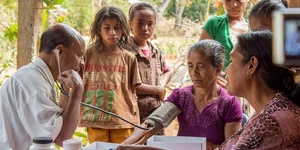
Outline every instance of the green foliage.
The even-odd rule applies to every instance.
[[[1,49],[0,54],[0,65],[2,65],[1,69],[0,70],[0,75],[4,75],[4,79],[0,79],[0,86],[1,86],[5,78],[9,77],[6,73],[9,68],[14,66],[16,59],[17,44],[18,30],[17,15],[18,2],[15,0],[0,0],[0,4],[5,7],[0,7],[0,15],[6,17],[1,17],[0,21],[1,26],[0,30],[1,32],[0,38],[1,42],[0,49]],[[53,23],[54,22],[63,22],[65,17],[62,12],[62,10],[58,5],[58,4],[62,4],[65,0],[43,0],[43,4],[42,23],[43,29],[47,28],[49,24],[48,20],[54,19]],[[11,15],[6,15],[9,14]]]
[[[9,27],[7,27],[7,28],[4,32],[4,37],[8,38],[11,43],[12,43],[17,40],[18,32],[18,25],[19,24],[15,23],[13,24]]]
[[[187,18],[193,21],[196,20],[200,21],[204,21],[206,13],[207,5],[208,0],[191,0],[191,2],[186,4],[186,6],[182,17],[185,18]],[[164,15],[166,18],[170,18],[175,16],[175,9],[176,11],[175,4],[175,0],[171,0],[164,14]],[[209,14],[214,14],[218,11],[213,7],[213,0],[211,0],[209,11]]]
[[[131,5],[128,1],[129,0],[111,0],[111,4],[109,5],[113,5],[112,4],[117,7],[121,9],[126,16],[128,17],[128,11]]]
[[[48,9],[53,9],[55,5],[63,4],[62,3],[66,0],[43,0],[43,3],[46,4],[44,5],[48,7]]]
[[[148,2],[158,6],[161,2],[163,0],[148,0]]]
[[[55,23],[59,22],[63,22],[65,20],[66,16],[66,10],[60,6],[65,0],[44,0],[43,3],[42,21],[42,27],[43,31],[47,29],[50,26],[48,25],[53,25]]]
[[[62,5],[62,7],[66,8],[68,11],[66,18],[63,22],[73,27],[81,33],[81,34],[88,33],[89,27],[94,17],[94,14],[92,6],[93,2],[92,0],[66,0]]]
[[[200,2],[204,0],[193,0],[191,4],[185,8],[185,10],[183,14],[183,17],[186,17],[190,19],[191,20],[197,20],[202,21],[205,16],[206,10],[206,4]]]
[[[55,144],[56,149],[60,149],[60,146],[59,146]]]
[[[225,14],[225,9],[223,5],[219,5],[217,8],[217,14],[218,16],[221,15]]]
[[[82,145],[85,146],[88,144],[87,134],[85,130],[85,133],[78,131],[76,133],[75,131],[73,138],[78,138],[82,139]]]
[[[173,37],[167,36],[160,36],[157,38],[157,42],[160,49],[165,55],[172,56],[178,56],[182,54],[185,51],[193,44],[197,41],[197,39],[193,37],[181,36],[171,36]]]
[[[164,13],[164,17],[168,18],[168,19],[175,16],[175,10],[176,12],[175,5],[175,0],[171,0],[166,9]]]
[[[0,80],[0,86],[2,86],[4,79],[8,78],[10,76],[6,74],[7,69],[11,66],[12,66],[12,62],[14,61],[10,60],[7,60],[7,62],[5,62],[2,64],[2,68],[0,70],[0,75],[3,74],[4,74],[4,76],[2,80]]]
[[[0,79],[0,85],[1,87],[5,79],[9,77],[9,74],[8,76],[7,71],[9,68],[10,67],[14,66],[13,62],[14,64],[14,61],[8,57],[10,57],[10,55],[8,54],[3,53],[5,52],[1,52],[0,55],[1,62],[0,65],[1,63],[0,75],[4,76]]]
[[[1,3],[3,7],[4,6],[7,8],[12,9],[16,8],[18,4],[16,0],[0,0],[0,5]]]
[[[72,139],[73,139],[77,138],[75,139],[81,139],[82,141],[82,146],[84,147],[88,144],[87,133],[86,134],[87,130],[87,127],[86,129],[85,127],[83,132],[81,131],[76,131],[73,136]],[[60,149],[60,146],[56,145],[55,145],[57,149]],[[80,127],[79,129],[81,129]]]
[[[176,49],[176,47],[175,43],[177,42],[172,41],[174,42],[169,42],[167,43],[167,47],[165,53],[170,54],[174,54],[172,55],[176,54],[175,47]]]
[[[47,11],[42,11],[42,26],[43,32],[48,26],[48,16],[49,16]]]
[[[84,35],[88,34],[89,30],[89,28],[94,19],[94,15],[95,15],[99,8],[94,8],[93,3],[94,5],[94,0],[66,0],[61,6],[67,9],[68,11],[67,15],[65,19],[63,22],[70,25],[80,32],[80,33]],[[126,16],[127,16],[128,12],[128,8],[129,8],[131,4],[127,1],[123,0],[111,0],[109,1],[102,1],[102,6],[115,6],[121,9]]]
[[[80,132],[76,132],[75,131],[74,136],[82,138],[87,138],[87,135],[84,133]]]
[[[0,17],[0,42],[1,40],[0,49],[0,77],[1,75],[0,82],[0,86],[1,86],[4,80],[9,77],[8,73],[8,69],[14,66],[16,55],[17,39],[18,27],[16,21],[17,23],[17,1],[13,0],[0,0],[0,3],[2,7],[0,7],[0,15],[4,17]]]

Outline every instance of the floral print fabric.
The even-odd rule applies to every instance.
[[[254,114],[253,116],[240,131],[233,135],[225,142],[219,147],[226,150],[233,149],[237,150],[248,149],[267,150],[265,149],[276,150],[281,150],[285,149],[294,150],[300,150],[300,108],[291,102],[285,95],[281,93],[277,93],[276,95],[265,108],[260,114]]]

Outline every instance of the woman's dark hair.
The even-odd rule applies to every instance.
[[[133,4],[132,4],[130,8],[129,9],[129,13],[128,15],[129,19],[127,20],[132,21],[134,18],[134,14],[136,11],[149,9],[153,11],[156,16],[156,12],[153,6],[150,4],[146,2],[137,2]]]
[[[243,55],[243,63],[245,64],[249,61],[251,57],[256,57],[258,60],[258,64],[257,71],[262,82],[266,84],[270,88],[278,92],[282,92],[286,94],[292,101],[294,103],[300,106],[300,87],[299,83],[295,83],[294,77],[292,71],[285,67],[278,65],[273,64],[272,59],[272,32],[264,30],[266,31],[257,31],[245,34],[241,34],[237,36],[238,42],[235,49]]]
[[[288,8],[288,4],[287,0],[281,0],[281,1],[286,8]]]
[[[270,28],[272,23],[272,12],[277,10],[281,10],[286,8],[280,0],[261,0],[255,4],[251,10],[249,14],[249,18],[252,17],[259,19],[260,22],[265,28],[268,27]]]
[[[119,42],[120,45],[123,44],[127,43],[129,34],[130,34],[130,29],[128,25],[127,20],[124,14],[121,9],[118,8],[113,6],[106,6],[99,10],[95,16],[93,23],[91,25],[90,32],[92,45],[94,45],[98,47],[102,45],[102,38],[99,32],[102,26],[103,21],[106,19],[110,19],[114,18],[118,20],[120,23],[123,33],[121,38]]]
[[[212,65],[214,66],[218,66],[219,64],[223,64],[225,59],[225,50],[223,46],[218,42],[214,40],[209,39],[205,39],[197,42],[192,46],[190,48],[187,56],[189,57],[190,53],[194,51],[199,51],[201,52],[210,59]]]
[[[272,12],[276,10],[281,10],[286,8],[282,2],[277,0],[260,0],[254,5],[249,14],[249,18],[250,16],[259,17],[267,18],[271,20],[272,16]]]

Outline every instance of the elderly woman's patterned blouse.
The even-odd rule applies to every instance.
[[[228,150],[232,149],[236,150],[249,149],[257,149],[261,150],[265,149],[276,150],[283,150],[287,149],[292,150],[300,150],[300,108],[291,102],[285,95],[281,93],[277,93],[276,95],[264,109],[260,114],[255,114],[242,129],[233,135],[218,148]]]

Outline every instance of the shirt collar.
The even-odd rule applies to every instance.
[[[43,73],[44,73],[47,78],[50,85],[53,86],[54,86],[54,79],[50,70],[46,63],[41,58],[37,57],[32,63],[39,67]]]
[[[143,54],[141,50],[139,49],[138,45],[134,42],[133,37],[130,37],[128,43],[128,45],[132,48],[132,52],[134,55],[138,55],[138,54],[142,56],[143,56]],[[150,53],[152,57],[158,50],[158,48],[153,45],[150,41],[147,41],[148,45],[150,45],[150,49],[151,53]]]

